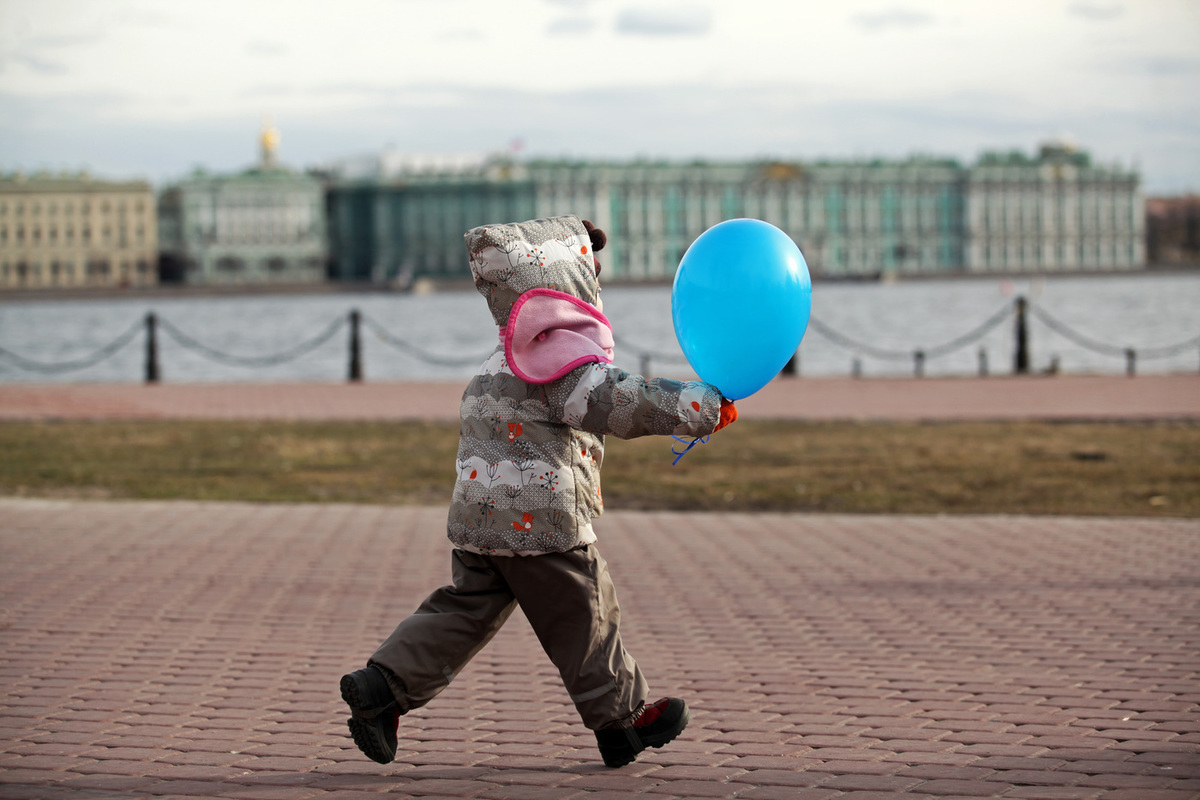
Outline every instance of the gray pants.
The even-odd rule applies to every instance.
[[[408,619],[403,620],[367,663],[381,667],[403,712],[423,706],[436,696],[496,634],[518,604],[559,674],[586,727],[593,729],[627,726],[646,701],[649,688],[638,666],[622,647],[618,628],[620,612],[607,564],[592,545],[566,552],[533,556],[491,557],[460,550],[452,551],[453,584],[435,590]]]

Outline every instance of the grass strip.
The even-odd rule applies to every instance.
[[[607,508],[919,513],[1058,514],[1120,516],[1200,516],[1200,425],[1185,423],[1052,423],[1034,422],[850,423],[771,422],[746,420],[700,444],[672,468],[671,439],[608,440],[603,482]],[[447,423],[145,421],[0,423],[0,494],[8,496],[421,504],[447,504],[453,484],[458,425]]]

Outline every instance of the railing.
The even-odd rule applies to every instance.
[[[362,330],[364,326],[382,343],[432,365],[456,367],[479,364],[487,354],[464,356],[440,356],[396,335],[376,321],[354,309],[345,316],[335,318],[311,338],[278,352],[258,355],[240,355],[216,349],[152,312],[88,356],[55,362],[34,360],[0,346],[0,359],[21,370],[50,375],[82,370],[96,365],[124,350],[144,331],[145,357],[144,382],[157,383],[161,378],[158,341],[160,331],[182,347],[215,362],[229,366],[256,369],[283,364],[301,358],[327,343],[344,328],[349,327],[347,380],[354,382],[363,381]],[[1013,303],[1007,303],[973,329],[938,345],[907,350],[882,348],[841,333],[814,316],[808,325],[813,332],[853,354],[851,375],[861,377],[863,356],[882,361],[912,361],[915,377],[924,377],[926,363],[974,345],[997,327],[1012,319],[1014,324],[1013,374],[1029,373],[1029,313],[1036,317],[1042,324],[1081,347],[1101,355],[1124,358],[1126,375],[1135,376],[1137,361],[1171,357],[1200,347],[1200,335],[1172,345],[1136,348],[1100,342],[1073,329],[1041,307],[1019,296]],[[616,344],[638,356],[641,374],[650,375],[653,361],[686,365],[681,354],[650,350],[618,337]],[[978,348],[979,375],[986,376],[989,370],[986,349]],[[783,372],[794,375],[798,370],[794,358]]]

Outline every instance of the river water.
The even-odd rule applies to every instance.
[[[304,355],[281,360],[357,310],[362,314],[362,363],[366,381],[466,379],[495,344],[496,332],[481,296],[467,290],[423,295],[381,293],[215,297],[170,296],[37,300],[9,297],[0,301],[0,383],[140,382],[145,376],[145,338],[141,321],[152,311],[161,321],[157,338],[163,382],[338,382],[348,377],[349,324],[344,324]],[[1013,369],[1015,317],[1010,314],[978,339],[969,336],[1025,295],[1041,313],[1027,317],[1032,371],[1045,371],[1056,363],[1062,373],[1124,373],[1124,347],[1143,351],[1136,362],[1138,373],[1196,372],[1200,365],[1200,273],[1019,280],[980,278],[881,283],[818,283],[813,290],[813,319],[798,353],[801,376],[849,375],[855,370],[865,377],[913,375],[915,350],[926,350],[925,376],[975,375],[984,359],[990,374],[1009,374]],[[693,377],[676,342],[671,321],[669,286],[615,286],[604,289],[604,305],[618,338],[617,363],[629,370],[676,377]],[[90,366],[81,365],[127,332],[127,345]],[[964,337],[971,340],[943,355],[938,348]],[[1161,352],[1177,344],[1176,353]]]

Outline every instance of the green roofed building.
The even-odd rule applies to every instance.
[[[1145,264],[1145,209],[1136,173],[1093,164],[1088,154],[1060,142],[1044,145],[1035,159],[1018,152],[985,155],[965,173],[963,193],[965,210],[963,271],[971,272],[1049,272],[1143,268]]]
[[[482,159],[456,167],[376,165],[359,175],[334,179],[328,192],[335,277],[345,279],[404,282],[418,277],[469,278],[461,234],[473,225],[573,213],[592,220],[610,235],[604,261],[608,276],[631,281],[670,280],[686,248],[706,229],[725,219],[754,216],[780,227],[797,242],[815,276],[872,278],[893,275],[1127,270],[1144,267],[1143,204],[1135,172],[1093,165],[1087,154],[1059,144],[1044,146],[1037,157],[989,154],[970,167],[949,159],[917,158],[893,161],[741,162],[591,161]]]
[[[162,275],[165,280],[200,285],[223,284],[299,284],[325,281],[328,255],[324,201],[324,187],[320,179],[282,167],[275,160],[278,138],[273,128],[265,128],[261,137],[262,159],[259,166],[234,175],[214,175],[199,171],[167,188],[159,195],[158,208]]]
[[[498,221],[526,220],[537,216],[534,187],[524,172],[508,161],[434,160],[410,160],[368,168],[366,175],[343,175],[330,183],[327,196],[334,279],[408,286],[416,278],[455,279],[470,277],[462,237],[469,228]]]

